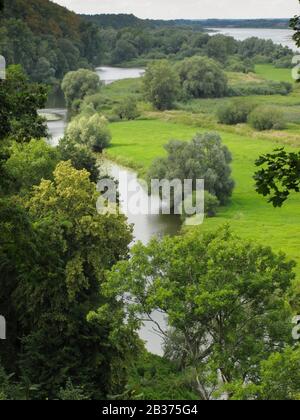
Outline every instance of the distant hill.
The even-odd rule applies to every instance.
[[[111,27],[115,29],[120,29],[126,27],[138,27],[143,25],[147,22],[138,18],[132,14],[100,14],[102,15],[96,14],[98,15],[81,15],[81,17],[102,27],[105,28]]]
[[[63,37],[63,36],[76,38],[80,38],[80,31],[81,19],[78,15],[59,5],[48,0],[5,0],[4,5],[3,17],[7,19],[11,18],[20,19],[27,24],[30,30],[35,34],[51,34],[57,37]]]
[[[99,28],[83,19],[78,15],[59,5],[48,0],[4,0],[4,8],[0,13],[0,54],[4,56],[9,64],[21,64],[27,73],[34,81],[52,84],[57,83],[68,71],[77,69],[81,67],[91,67],[100,63],[103,51]]]

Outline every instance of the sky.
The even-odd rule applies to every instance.
[[[191,19],[220,18],[288,18],[300,13],[299,0],[53,0],[54,2],[64,6],[78,13],[92,14],[111,13],[132,13],[141,18],[166,19],[178,19],[176,18]]]

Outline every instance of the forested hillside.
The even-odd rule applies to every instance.
[[[115,29],[118,29],[126,27],[135,27],[140,26],[145,24],[144,20],[138,18],[132,14],[100,14],[102,15],[97,14],[95,15],[82,15],[82,19],[83,18],[98,25],[103,28],[107,28],[111,27]]]
[[[82,67],[88,67],[94,64],[99,64],[102,52],[100,36],[98,28],[83,20],[76,14],[47,0],[13,0],[4,2],[4,8],[0,16],[0,53],[5,56],[8,64],[21,64],[32,80],[52,84],[61,79],[66,72]]]
[[[80,38],[80,28],[81,20],[79,16],[65,8],[59,5],[53,3],[47,0],[14,0],[5,3],[4,14],[4,18],[8,19],[12,18],[21,19],[26,23],[31,31],[35,34],[40,35],[41,33],[48,34],[50,33],[57,37],[65,36],[76,39]]]

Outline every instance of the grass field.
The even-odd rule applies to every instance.
[[[276,68],[271,64],[263,64],[259,65],[256,65],[255,68],[256,74],[268,80],[279,81],[283,81],[287,82],[294,83],[294,81],[292,77],[292,70],[290,69],[286,69]]]
[[[300,227],[299,221],[300,195],[294,195],[282,209],[275,209],[256,193],[254,187],[253,175],[255,171],[254,161],[261,154],[272,151],[278,144],[268,140],[264,141],[237,135],[232,133],[220,132],[224,142],[229,148],[233,156],[233,177],[236,183],[236,187],[230,205],[220,210],[217,218],[207,219],[202,228],[209,229],[229,222],[234,230],[242,236],[272,247],[275,251],[282,251],[300,263],[299,247]],[[138,121],[111,124],[113,139],[112,147],[107,150],[108,156],[136,168],[140,167],[146,170],[154,158],[164,155],[163,145],[170,139],[190,140],[197,131],[208,131],[186,125],[158,120]],[[300,276],[300,264],[296,271]]]

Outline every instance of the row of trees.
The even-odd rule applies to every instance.
[[[144,79],[144,88],[147,99],[159,110],[164,110],[172,107],[176,99],[197,98],[213,98],[225,96],[228,88],[226,75],[220,66],[214,60],[199,56],[197,56],[187,59],[175,66],[165,60],[156,62],[150,65],[147,70]]]

